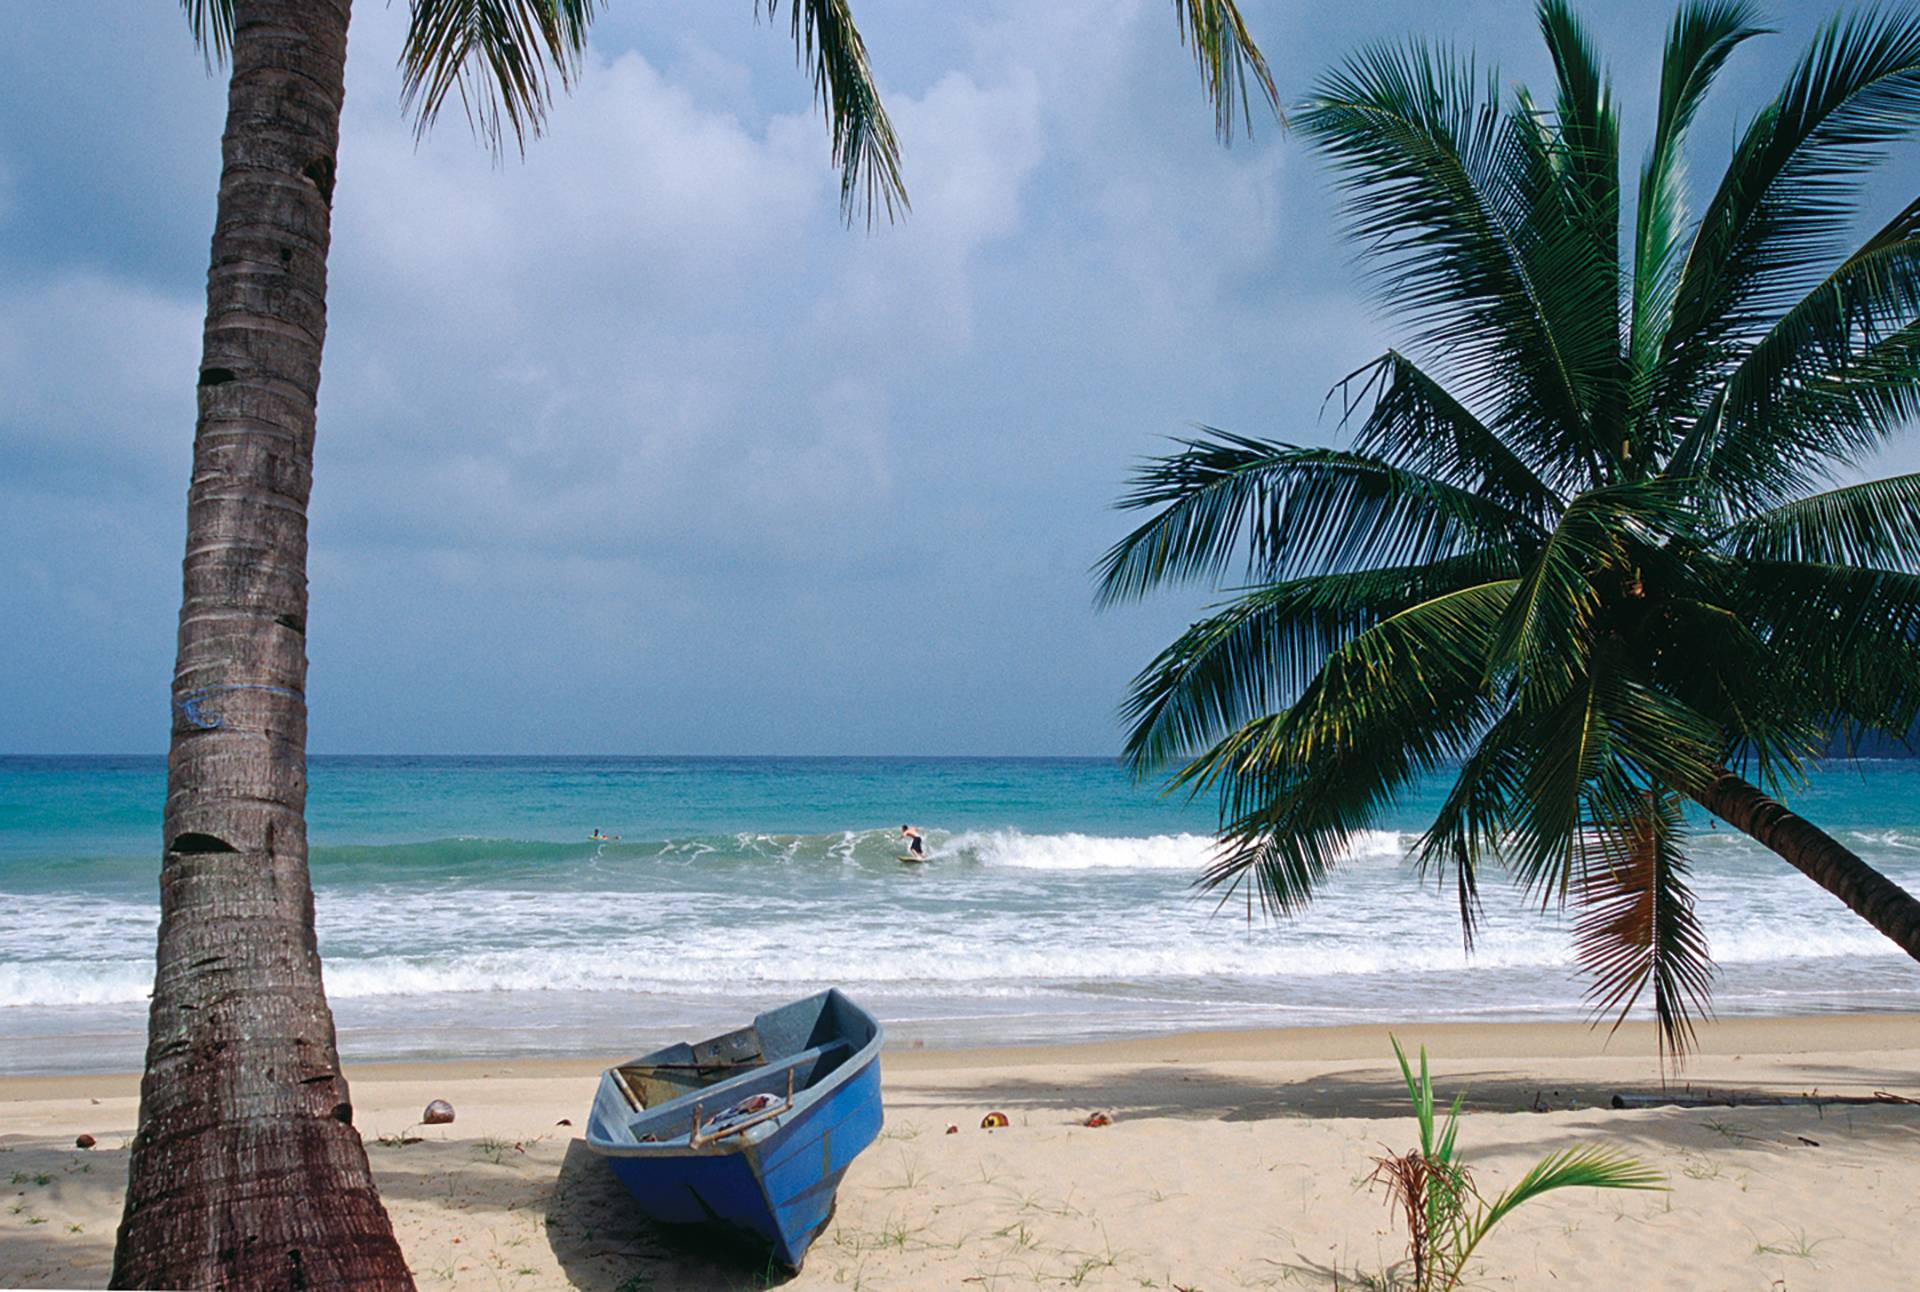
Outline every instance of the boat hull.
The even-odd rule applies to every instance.
[[[872,1017],[834,989],[758,1016],[752,1026],[696,1045],[679,1044],[606,1072],[587,1124],[587,1146],[604,1157],[642,1210],[663,1224],[720,1226],[748,1237],[781,1264],[798,1270],[810,1245],[831,1218],[838,1186],[855,1157],[875,1141],[884,1122],[879,1061],[883,1032]]]
[[[883,1125],[878,1057],[829,1096],[808,1109],[777,1137],[725,1154],[648,1158],[612,1157],[613,1170],[644,1212],[663,1223],[718,1225],[749,1235],[783,1265],[798,1269],[808,1248],[831,1217],[837,1190],[852,1160],[875,1141]]]

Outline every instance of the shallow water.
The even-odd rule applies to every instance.
[[[767,1004],[839,983],[878,1011],[898,1037],[950,1044],[1109,1036],[1129,1031],[1398,1019],[1583,1017],[1585,984],[1572,969],[1567,921],[1489,882],[1487,923],[1471,958],[1462,950],[1452,896],[1419,884],[1402,859],[1441,790],[1428,786],[1365,838],[1316,906],[1295,921],[1269,922],[1192,890],[1209,853],[1210,808],[1161,798],[1107,760],[314,758],[309,813],[321,947],[345,1056],[360,1060],[432,1055],[636,1052],[669,1035],[718,1029]],[[163,759],[0,758],[0,1071],[137,1068],[151,976]],[[1920,1008],[1920,970],[1825,893],[1739,835],[1701,825],[1691,845],[1703,918],[1719,968],[1715,1001],[1722,1014]],[[1820,774],[1793,802],[1907,887],[1920,889],[1920,764],[1888,761]],[[898,825],[907,819],[927,830],[930,864],[901,867]]]

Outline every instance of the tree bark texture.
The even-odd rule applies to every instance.
[[[350,0],[235,0],[229,106],[209,278],[172,712],[157,964],[139,1119],[112,1277],[113,1286],[267,1289],[410,1289],[413,1283],[374,1185],[342,1075],[315,940],[305,827],[306,523],[325,317],[326,268]]]
[[[1769,848],[1831,893],[1916,960],[1920,960],[1920,902],[1823,831],[1764,794],[1761,790],[1723,767],[1697,800],[1709,811]]]

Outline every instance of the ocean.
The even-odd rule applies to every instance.
[[[1471,957],[1463,951],[1451,893],[1418,883],[1404,857],[1443,789],[1427,785],[1363,840],[1314,908],[1295,920],[1269,920],[1192,888],[1210,852],[1211,805],[1167,798],[1099,759],[313,757],[308,817],[321,949],[344,1057],[353,1062],[442,1056],[615,1055],[638,1053],[672,1037],[719,1030],[768,1005],[837,983],[878,1012],[897,1041],[945,1045],[1054,1041],[1152,1031],[1419,1019],[1586,1018],[1585,983],[1572,968],[1570,920],[1489,878],[1487,924]],[[164,759],[0,757],[0,1072],[138,1070],[154,940]],[[1823,891],[1733,831],[1701,823],[1692,844],[1701,914],[1719,968],[1714,999],[1720,1015],[1920,1009],[1920,969]],[[1920,890],[1920,762],[1873,761],[1819,773],[1791,802],[1906,887]],[[931,861],[920,868],[898,863],[901,822],[924,829]]]

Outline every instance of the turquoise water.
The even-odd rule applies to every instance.
[[[1212,811],[1135,786],[1111,761],[1063,759],[392,758],[314,758],[309,813],[320,938],[344,1053],[359,1060],[442,1054],[625,1053],[836,982],[859,994],[905,1039],[968,1044],[1099,1036],[1143,1030],[1432,1017],[1583,1017],[1583,983],[1571,969],[1566,922],[1509,892],[1490,891],[1488,927],[1472,959],[1463,954],[1449,896],[1418,885],[1402,858],[1438,796],[1430,786],[1363,840],[1320,904],[1296,921],[1268,923],[1194,893],[1190,883],[1207,858]],[[137,1067],[151,972],[163,759],[0,758],[0,1071]],[[1700,829],[1693,845],[1703,917],[1720,970],[1716,998],[1722,1014],[1920,1008],[1920,971],[1824,892],[1731,831]],[[1793,802],[1908,887],[1920,889],[1920,764],[1886,761],[1820,774]],[[897,863],[901,821],[926,830],[933,861],[918,870]]]

